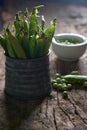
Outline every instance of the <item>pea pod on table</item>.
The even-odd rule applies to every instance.
[[[56,74],[55,78],[56,79],[52,81],[52,85],[54,89],[55,88],[57,90],[63,91],[63,96],[67,97],[65,95],[69,94],[68,93],[68,90],[73,89],[75,85],[79,85],[79,89],[80,87],[85,88],[87,87],[87,76],[83,75],[79,75],[77,72],[72,74],[71,73],[67,75],[61,76],[60,74]]]
[[[69,75],[71,74],[63,76],[61,77],[64,78],[68,83],[77,84],[84,84],[84,82],[87,82],[87,76],[83,75]]]

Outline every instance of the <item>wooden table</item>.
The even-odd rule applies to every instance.
[[[13,98],[7,97],[4,93],[4,78],[5,80],[4,73],[4,67],[3,52],[1,48],[0,53],[0,55],[2,55],[0,66],[0,130],[87,130],[87,101],[86,90],[82,89],[73,89],[73,90],[69,92],[69,95],[67,100],[63,99],[61,92],[57,94],[57,92],[53,91],[52,91],[51,95],[42,101],[34,102],[24,102],[12,99]],[[69,62],[59,61],[58,58],[56,58],[52,52],[50,55],[50,62],[51,78],[54,78],[55,73],[58,72],[62,74],[66,74],[72,71],[73,70],[77,70],[80,72],[79,73],[87,75],[87,58],[86,53],[78,61],[74,62]]]

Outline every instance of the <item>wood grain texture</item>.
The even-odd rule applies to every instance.
[[[58,93],[52,90],[50,97],[48,97],[42,101],[30,102],[24,102],[13,99],[12,98],[5,95],[4,92],[4,84],[5,80],[4,73],[4,62],[3,58],[1,58],[0,69],[0,130],[87,130],[87,100],[86,93],[84,89],[73,89],[73,90],[69,92],[69,95],[67,100],[63,99],[61,92],[57,94]],[[75,69],[76,70],[77,70],[82,74],[87,74],[87,73],[86,69],[87,65],[85,64],[87,60],[85,54],[79,61],[75,62],[67,62],[59,61],[53,53],[51,53],[50,56],[50,62],[51,78],[53,79],[55,75],[56,72],[58,72],[62,74],[66,74]],[[0,53],[3,57],[3,51],[4,50],[0,49]]]

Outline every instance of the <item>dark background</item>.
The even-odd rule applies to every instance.
[[[44,14],[44,15],[47,20],[46,19],[47,23],[48,25],[49,23],[49,21],[55,17],[57,18],[59,23],[64,22],[65,24],[69,24],[68,23],[72,25],[72,27],[74,23],[78,23],[79,24],[82,20],[82,25],[84,21],[86,25],[87,12],[86,7],[87,9],[87,0],[0,0],[0,31],[2,31],[5,24],[10,21],[11,23],[13,20],[14,16],[17,11],[21,10],[25,10],[26,6],[29,10],[30,12],[31,8],[37,5],[41,4],[46,5],[44,6],[46,7],[41,9],[41,13]],[[60,28],[60,26],[57,27]],[[75,27],[77,26],[76,24]],[[67,31],[66,29],[65,31]],[[67,21],[68,19],[68,22]]]

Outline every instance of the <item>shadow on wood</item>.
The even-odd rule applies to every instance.
[[[12,99],[6,96],[5,100],[5,104],[6,110],[5,109],[6,114],[6,118],[8,122],[8,126],[9,130],[18,130],[22,128],[20,128],[22,123],[25,121],[29,120],[30,123],[27,125],[30,125],[32,121],[34,116],[41,111],[41,109],[40,111],[41,107],[39,107],[42,103],[44,101],[37,101],[25,102]]]

